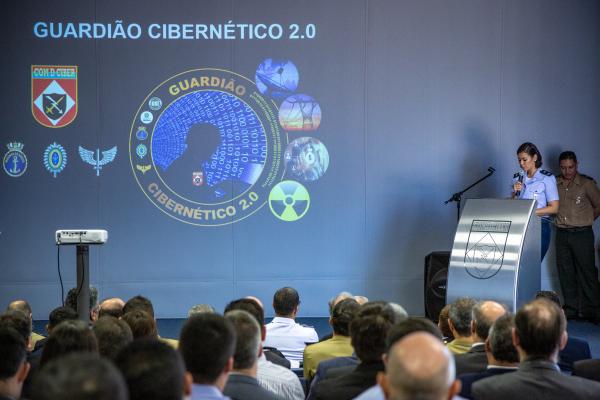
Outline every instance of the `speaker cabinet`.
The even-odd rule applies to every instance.
[[[424,270],[424,290],[425,316],[434,321],[438,321],[441,309],[445,306],[446,298],[446,290],[450,252],[447,251],[431,252],[425,257]]]

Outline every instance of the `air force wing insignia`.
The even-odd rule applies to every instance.
[[[102,152],[102,158],[100,158],[100,151],[98,148],[95,153],[80,146],[79,147],[79,153],[82,160],[87,163],[93,166],[96,171],[98,177],[103,166],[111,162],[115,159],[117,152],[117,148],[116,146],[108,150]]]
[[[143,173],[144,174],[151,169],[151,165],[142,165],[136,164],[136,169]]]

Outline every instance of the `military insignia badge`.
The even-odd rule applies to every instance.
[[[65,167],[67,163],[67,154],[63,146],[54,142],[46,148],[43,156],[43,160],[45,168],[56,178],[58,173],[60,173]]]
[[[52,128],[58,128],[63,127],[71,123],[75,118],[77,114],[77,84],[78,66],[59,66],[31,65],[31,73],[32,113],[37,122],[44,126]]]
[[[98,148],[94,154],[94,151],[88,150],[80,146],[79,147],[79,153],[82,160],[87,163],[93,166],[94,170],[96,170],[96,174],[98,177],[103,166],[111,162],[115,159],[117,152],[117,148],[116,146],[108,150],[100,152]]]
[[[200,172],[193,172],[192,175],[192,184],[195,186],[202,186],[204,182],[204,175],[202,171],[198,171]]]
[[[151,169],[151,165],[141,165],[137,164],[136,167],[136,169],[144,174],[150,170]]]
[[[17,142],[12,142],[7,145],[8,151],[5,155],[3,159],[3,166],[4,170],[9,176],[14,177],[19,177],[24,174],[27,168],[28,162],[26,156],[22,150],[24,146],[24,144]]]

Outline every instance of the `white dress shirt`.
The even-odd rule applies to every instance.
[[[264,342],[264,346],[273,347],[280,351],[289,360],[299,362],[303,360],[303,353],[306,343],[313,343],[318,342],[318,335],[314,328],[301,325],[296,323],[294,319],[282,317],[275,317],[271,322],[266,325],[267,334]]]

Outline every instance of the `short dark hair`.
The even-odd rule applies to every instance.
[[[572,160],[576,163],[578,162],[577,159],[576,154],[572,151],[565,151],[559,154],[559,162],[563,160]]]
[[[132,310],[124,313],[121,319],[126,322],[129,326],[133,335],[134,339],[146,337],[149,338],[157,338],[158,334],[156,325],[156,321],[146,312],[139,309],[136,310]]]
[[[259,351],[261,340],[261,330],[256,318],[246,311],[242,310],[231,310],[224,315],[225,319],[233,325],[236,337],[236,345],[234,355],[234,369],[247,369],[253,366],[258,359]]]
[[[352,298],[347,298],[340,301],[333,307],[331,314],[332,329],[335,334],[345,336],[349,336],[350,328],[349,330],[350,324],[354,316],[360,307],[360,306],[356,300]]]
[[[260,326],[264,326],[264,311],[262,308],[255,300],[247,298],[242,298],[230,302],[224,309],[224,313],[235,310],[243,310],[251,314],[257,321]]]
[[[74,320],[78,319],[78,315],[76,311],[70,307],[66,306],[60,306],[51,311],[49,315],[48,329],[52,330],[59,324],[64,321],[69,320]]]
[[[17,300],[10,302],[6,310],[7,311],[13,310],[17,310],[22,312],[29,316],[32,314],[32,309],[28,302],[25,300]]]
[[[53,360],[43,367],[36,375],[33,381],[32,399],[39,400],[123,400],[127,399],[127,390],[123,378],[117,369],[107,360],[100,357],[96,354],[84,353],[74,353]]]
[[[98,348],[99,354],[111,360],[115,359],[120,350],[133,340],[133,334],[128,324],[123,320],[118,319],[112,316],[106,315],[99,318],[94,324],[92,328],[98,342]]]
[[[536,158],[535,164],[536,168],[537,168],[541,167],[542,163],[542,156],[540,152],[536,146],[532,143],[528,142],[524,142],[526,143],[521,144],[517,150],[516,154],[525,153],[532,157],[536,155],[537,155],[537,160]]]
[[[471,298],[467,297],[463,297],[455,300],[451,305],[449,313],[449,319],[452,323],[457,333],[462,336],[469,336],[471,332],[470,330],[470,326],[472,318],[472,310],[476,302]]]
[[[449,312],[452,304],[446,304],[442,309],[439,314],[438,321],[438,326],[442,333],[445,338],[452,339],[453,337],[452,331],[450,329],[448,321],[449,319]]]
[[[21,336],[15,329],[8,327],[0,327],[0,380],[5,380],[14,376],[18,371],[23,362],[26,360],[27,352],[26,343]]]
[[[491,327],[488,339],[491,352],[494,358],[500,361],[515,363],[519,361],[519,356],[517,350],[514,346],[512,339],[512,331],[515,325],[514,322],[514,315],[507,313],[496,320]]]
[[[559,296],[556,292],[548,290],[543,290],[545,291],[539,291],[537,292],[535,297],[536,299],[543,298],[544,298],[551,301],[557,305],[558,307],[562,307],[562,304]]]
[[[371,302],[363,305],[359,308],[350,324],[350,329],[351,343],[358,358],[363,362],[372,362],[381,361],[381,356],[386,352],[386,342],[388,334],[395,321],[393,313],[385,307],[388,304],[384,302]]]
[[[231,323],[221,315],[205,313],[191,316],[183,325],[180,336],[179,349],[184,359],[187,371],[191,373],[195,383],[206,384],[213,384],[224,370],[229,360],[234,354],[236,343],[235,331]]]
[[[183,398],[183,392],[185,368],[180,354],[169,345],[156,339],[142,339],[129,343],[116,357],[115,363],[123,375],[127,384],[131,400],[144,400],[148,399],[161,400],[179,400]]]
[[[390,349],[397,341],[410,334],[416,332],[426,332],[431,334],[443,342],[443,337],[439,328],[431,321],[425,318],[413,317],[408,317],[408,318],[392,326],[388,334],[386,345],[387,353]]]
[[[273,307],[275,311],[276,315],[287,316],[292,314],[295,308],[299,306],[300,302],[299,295],[297,291],[293,288],[289,287],[283,287],[275,292],[273,299]]]
[[[140,295],[136,295],[130,299],[126,302],[123,308],[123,314],[135,310],[140,310],[144,311],[149,314],[152,318],[156,318],[155,317],[154,311],[152,303],[149,299],[145,297]]]
[[[68,320],[62,322],[55,327],[50,335],[43,348],[40,360],[40,365],[43,366],[54,359],[73,352],[81,352],[98,353],[98,347],[97,340],[94,334],[88,326],[88,324],[80,320]]]
[[[554,303],[544,298],[540,298],[530,302],[517,311],[515,318],[515,332],[519,339],[520,346],[529,358],[549,358],[559,347],[562,336],[566,328],[566,323],[564,315],[561,309]]]
[[[32,331],[32,324],[31,320],[28,315],[21,311],[17,310],[9,310],[0,316],[0,327],[10,327],[16,330],[22,337],[27,343],[31,335]]]
[[[77,312],[77,297],[82,288],[71,288],[68,292],[65,301],[65,305],[70,307]],[[89,289],[90,298],[89,302],[90,312],[97,306],[98,300],[98,289],[90,284]]]

